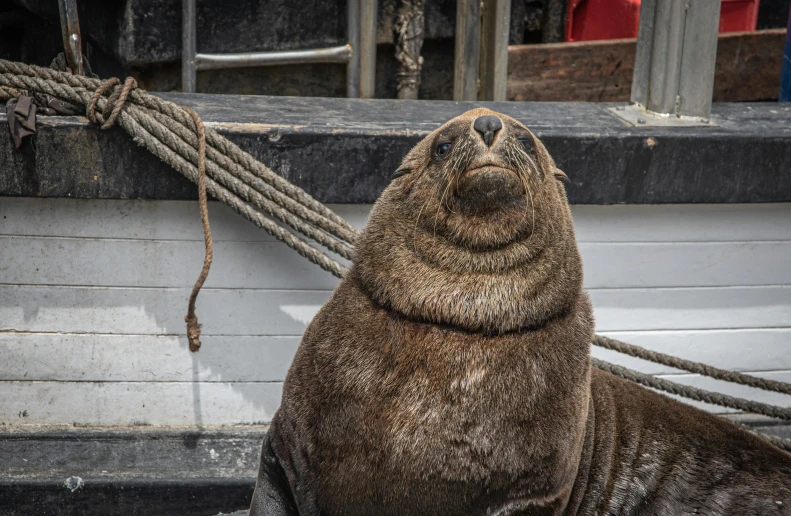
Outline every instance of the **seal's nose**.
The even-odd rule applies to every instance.
[[[491,115],[486,115],[476,118],[473,124],[473,128],[482,136],[487,147],[491,146],[495,135],[502,127],[502,122],[498,117]]]

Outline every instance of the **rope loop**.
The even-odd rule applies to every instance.
[[[114,77],[102,82],[100,86],[96,89],[86,105],[86,115],[92,122],[100,126],[103,130],[112,127],[116,122],[119,115],[132,91],[138,87],[136,80],[132,77],[127,77],[124,82],[122,87],[118,88],[120,81],[118,78]],[[98,106],[98,102],[110,89],[114,89],[106,100],[103,109],[99,113]]]

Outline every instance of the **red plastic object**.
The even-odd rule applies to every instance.
[[[568,0],[567,9],[566,41],[580,41],[631,38],[637,38],[641,0]],[[722,0],[719,28],[719,33],[756,30],[759,0]]]

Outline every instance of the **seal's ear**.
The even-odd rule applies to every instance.
[[[555,168],[553,171],[554,177],[558,180],[566,184],[570,184],[570,180],[568,177],[564,172],[559,169]]]
[[[410,172],[411,168],[407,166],[403,165],[397,169],[391,176],[391,180],[393,180],[406,174]]]

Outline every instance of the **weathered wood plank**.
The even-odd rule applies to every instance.
[[[109,239],[33,237],[0,237],[0,282],[10,284],[108,286],[133,287],[186,287],[192,285],[203,266],[204,242],[188,241],[113,240]],[[338,282],[336,277],[304,259],[295,256],[295,252],[280,242],[220,242],[214,244],[215,259],[205,286],[209,288],[244,288],[332,290]]]
[[[511,46],[509,51],[507,100],[526,101],[542,101],[625,102],[630,100],[635,54],[635,39],[610,40]],[[770,29],[759,31],[721,34],[718,41],[713,100],[717,102],[776,100],[779,90],[778,78],[781,68],[786,29]]]
[[[405,154],[424,135],[465,110],[484,105],[522,121],[540,136],[560,168],[572,179],[567,191],[572,204],[621,204],[772,202],[791,202],[791,179],[786,172],[791,166],[791,107],[760,104],[729,103],[713,105],[712,118],[717,125],[697,128],[632,127],[616,117],[601,103],[504,102],[500,103],[344,99],[178,94],[161,94],[164,98],[195,109],[210,125],[290,181],[325,203],[372,203],[378,197]],[[91,198],[196,199],[196,189],[190,182],[136,144],[120,128],[103,132],[80,117],[40,117],[34,144],[15,150],[10,140],[0,140],[0,195]],[[0,126],[6,115],[0,112]]]
[[[154,335],[72,334],[54,333],[10,333],[0,333],[0,380],[38,381],[163,382],[195,381],[202,382],[264,382],[284,380],[300,340],[300,336],[204,336],[201,351],[196,354],[189,353],[185,337]],[[789,350],[791,328],[773,329],[619,332],[609,332],[605,335],[654,350],[727,369],[745,371],[791,370],[791,354]],[[593,356],[650,374],[673,374],[678,370],[593,346]]]
[[[12,197],[1,197],[0,202],[0,235],[73,237],[162,240],[193,240],[203,242],[203,236],[198,205],[196,201],[165,201]],[[213,241],[272,242],[276,239],[219,202],[210,202],[209,211]],[[344,204],[328,206],[350,223],[360,228],[364,225],[371,205]]]
[[[770,203],[766,204],[631,205],[598,206],[590,205],[575,205],[571,207],[577,236],[578,242],[704,242],[727,241],[791,241],[791,203]]]
[[[278,382],[268,383],[212,383],[168,382],[151,383],[141,382],[36,382],[0,381],[0,424],[64,424],[117,426],[140,425],[182,425],[199,426],[206,425],[263,424],[269,422],[280,403],[282,384]]]
[[[582,255],[585,273],[585,287],[589,289],[664,287],[690,287],[772,285],[791,285],[791,269],[788,265],[791,254],[791,242],[645,243],[634,243],[581,243],[579,247]]]
[[[202,336],[203,345],[199,353],[189,353],[186,337],[161,335],[137,335],[38,333],[12,333],[0,333],[0,380],[39,381],[160,382],[268,382],[284,380],[301,336]]]
[[[791,240],[791,203],[745,204],[616,205],[608,206],[574,205],[572,209],[578,242],[651,242]],[[192,201],[165,201],[12,197],[0,198],[0,235],[73,237],[203,241],[197,203]],[[210,215],[214,241],[274,241],[272,236],[249,223],[220,203],[210,203]],[[371,207],[367,204],[337,204],[328,206],[359,229],[363,227]]]
[[[791,353],[788,348],[791,341],[791,328],[771,328],[769,329],[753,329],[646,331],[626,331],[602,332],[606,336],[667,354],[725,369],[745,372],[752,371],[791,370]],[[598,358],[616,363],[649,374],[671,374],[682,372],[673,368],[635,358],[616,352],[593,346],[592,355]]]
[[[282,384],[278,382],[271,383],[111,382],[37,382],[0,381],[0,424],[14,425],[39,424],[142,425],[199,425],[265,424],[269,422],[280,403]],[[713,380],[695,375],[668,375],[667,378],[677,382],[776,405],[791,407],[791,397]],[[763,372],[756,375],[781,381],[791,381],[791,371]],[[712,412],[727,413],[733,410],[693,402],[692,404]]]
[[[184,332],[183,318],[190,289],[172,288],[163,289],[29,286],[0,285],[0,331],[180,335]],[[791,286],[758,287],[613,289],[589,291],[594,306],[598,332],[689,329],[764,328],[786,327],[791,319]],[[301,335],[310,320],[329,297],[331,291],[304,291],[204,289],[198,301],[198,313],[205,335]]]
[[[0,330],[43,332],[147,334],[181,335],[185,332],[184,317],[190,288],[169,289],[78,287],[0,286]],[[329,291],[257,290],[203,289],[197,303],[197,313],[205,335],[301,335],[310,320],[329,297]]]
[[[692,288],[618,289],[590,291],[595,313],[597,331],[602,332],[623,330],[717,329],[738,328],[786,327],[791,319],[791,287],[787,286],[770,287]]]
[[[164,241],[36,237],[0,237],[0,282],[6,284],[132,287],[187,287],[193,285],[202,265],[203,241]],[[787,266],[791,250],[791,242],[581,243],[579,247],[583,258],[586,288],[737,286],[791,284],[791,268]],[[306,260],[295,258],[292,250],[278,242],[226,242],[216,242],[214,249],[216,258],[206,284],[206,288],[259,289],[331,290],[338,284],[337,278]]]

